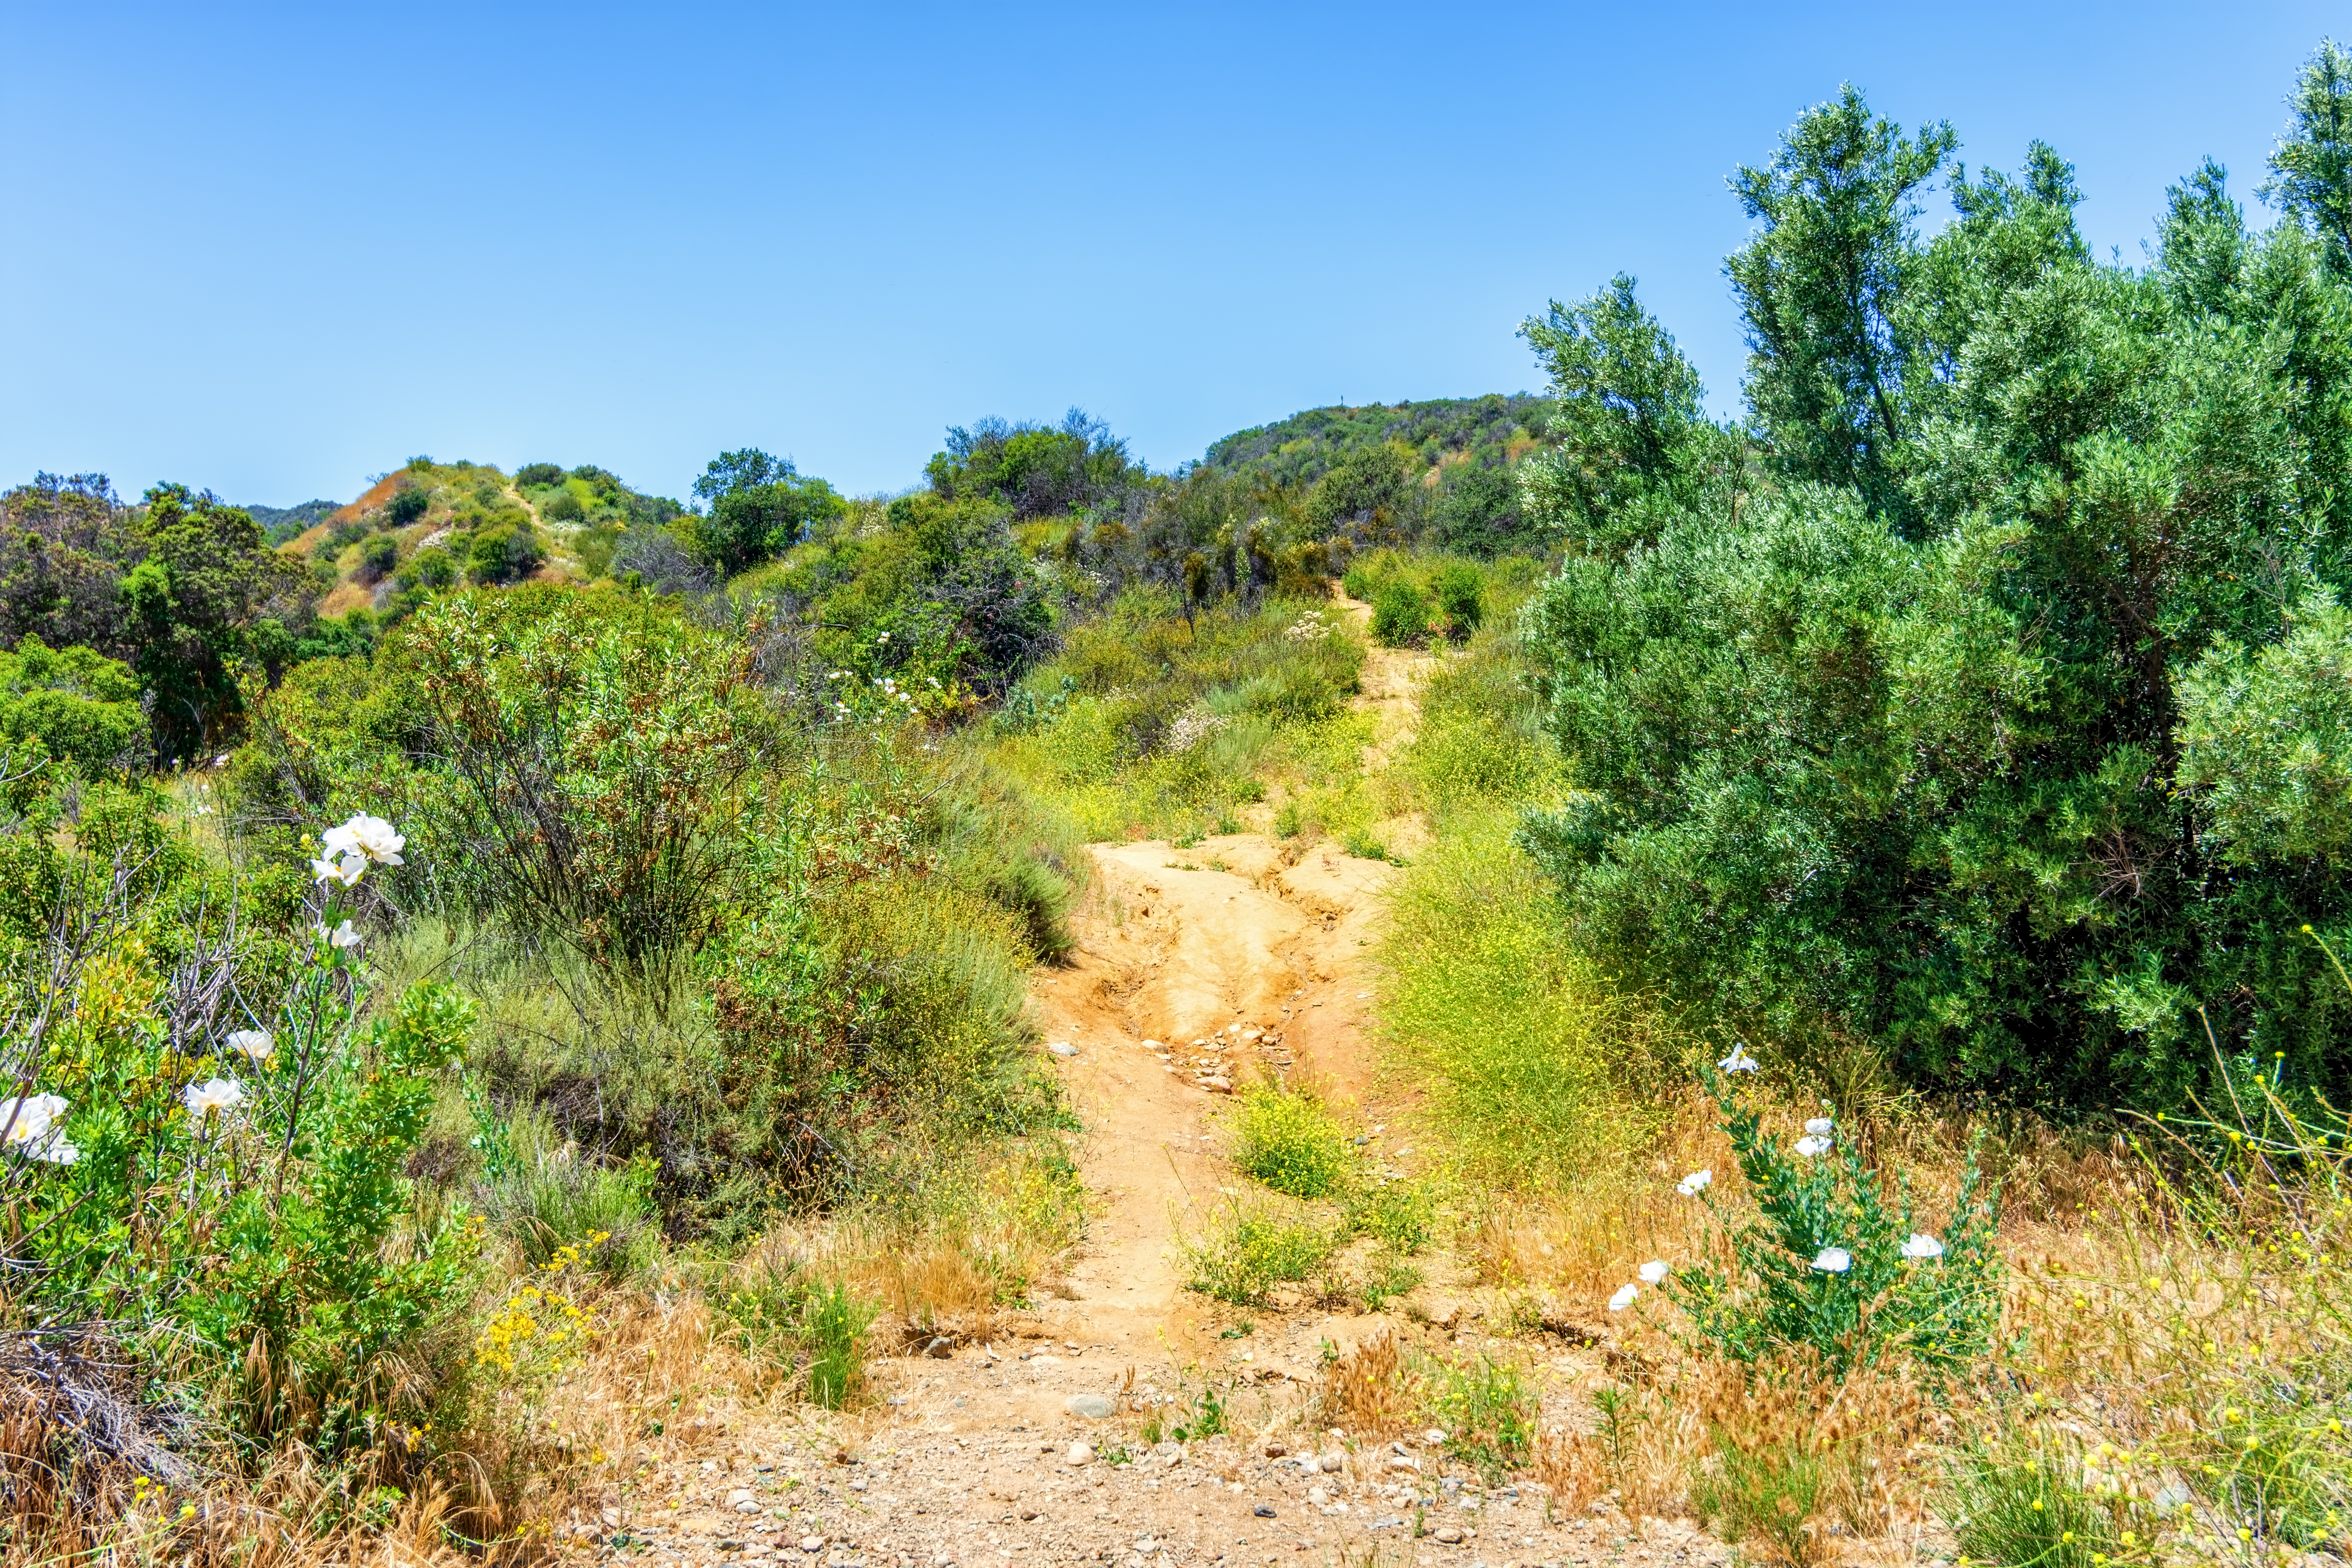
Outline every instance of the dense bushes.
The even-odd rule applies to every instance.
[[[1906,139],[1850,93],[1801,119],[1771,162],[1738,181],[1759,232],[1731,267],[1755,344],[1747,430],[1715,430],[1697,417],[1695,378],[1623,285],[1529,330],[1552,365],[1570,439],[1529,499],[1581,543],[1534,614],[1553,728],[1583,794],[1530,829],[1585,942],[1717,1019],[1809,1049],[1844,1036],[1882,1041],[1914,1083],[1993,1088],[2053,1104],[2174,1103],[2211,1068],[2203,1028],[2336,1093],[2352,1082],[2352,1022],[2301,925],[2343,934],[2352,900],[2325,842],[2332,698],[2323,696],[2352,519],[2352,291],[2310,206],[2255,234],[2210,164],[2176,187],[2145,270],[2095,261],[2074,227],[2072,173],[2042,147],[2020,176],[1948,174],[1958,216],[1931,243],[1912,226],[1916,195],[1945,165],[1948,132]],[[2291,783],[2271,783],[2289,752],[2305,759]]]

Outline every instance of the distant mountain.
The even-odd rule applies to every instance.
[[[289,508],[247,504],[243,507],[263,529],[272,545],[281,543],[329,517],[343,504],[326,500],[312,500]]]
[[[1321,407],[1226,437],[1210,446],[1202,465],[1236,474],[1256,474],[1284,484],[1311,485],[1347,456],[1361,448],[1394,442],[1415,450],[1426,468],[1467,459],[1482,467],[1504,465],[1540,443],[1543,423],[1552,405],[1549,399],[1522,393],[1385,405]]]

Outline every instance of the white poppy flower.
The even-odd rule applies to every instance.
[[[246,1097],[241,1086],[234,1079],[215,1078],[201,1083],[191,1083],[183,1091],[182,1099],[191,1116],[201,1121],[216,1111],[227,1111],[241,1104]]]
[[[328,939],[332,946],[341,951],[358,947],[363,939],[354,929],[350,919],[344,919],[331,933],[328,933]]]
[[[1903,1258],[1915,1260],[1939,1258],[1945,1250],[1942,1242],[1935,1236],[1915,1233],[1904,1244],[1901,1250]]]
[[[64,1116],[69,1102],[55,1093],[38,1093],[31,1096],[0,1100],[0,1124],[7,1127],[7,1142],[11,1144],[28,1144],[47,1135]]]
[[[321,882],[339,881],[347,887],[356,884],[367,866],[365,857],[353,853],[344,856],[340,865],[332,858],[313,858],[309,862],[315,881]]]
[[[1736,1043],[1733,1051],[1717,1064],[1720,1069],[1727,1073],[1753,1072],[1759,1069],[1759,1062],[1747,1052],[1744,1043]]]
[[[1639,1287],[1630,1283],[1623,1286],[1612,1295],[1608,1303],[1608,1309],[1612,1311],[1621,1311],[1632,1305],[1639,1295]]]
[[[1836,1274],[1846,1272],[1851,1267],[1853,1259],[1851,1254],[1843,1248],[1830,1247],[1822,1248],[1811,1266],[1816,1271]]]
[[[1805,1123],[1805,1131],[1808,1134],[1823,1137],[1827,1137],[1832,1134],[1834,1127],[1833,1120],[1829,1117],[1820,1117],[1808,1120]]]
[[[1660,1285],[1670,1271],[1668,1266],[1664,1260],[1653,1260],[1641,1266],[1637,1272],[1640,1281],[1654,1287]]]
[[[260,1030],[238,1030],[226,1037],[226,1043],[229,1048],[245,1056],[257,1064],[266,1061],[274,1048],[274,1040],[268,1032]]]
[[[1813,1158],[1828,1152],[1833,1145],[1833,1142],[1830,1137],[1809,1134],[1797,1140],[1794,1146],[1797,1153],[1807,1158]]]
[[[365,814],[357,814],[342,825],[322,835],[321,843],[331,853],[346,858],[355,854],[381,865],[396,866],[404,864],[399,851],[404,847],[404,837],[386,820]]]
[[[1678,1193],[1685,1196],[1694,1196],[1712,1184],[1712,1169],[1705,1169],[1688,1174],[1676,1184]]]
[[[72,1164],[79,1161],[80,1154],[79,1147],[63,1137],[61,1130],[53,1130],[40,1139],[26,1146],[26,1152],[37,1159],[58,1164]]]
[[[226,767],[231,760],[230,754],[224,753],[216,756],[214,760],[213,766],[216,768]]]

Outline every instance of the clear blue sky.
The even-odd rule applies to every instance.
[[[1718,409],[1735,407],[1744,351],[1719,265],[1746,230],[1724,176],[1849,78],[1903,121],[1950,118],[1970,164],[2013,166],[2037,134],[2077,163],[2091,239],[2136,259],[2167,184],[2210,153],[2250,204],[2296,66],[2344,11],[2316,5],[1133,6],[130,5],[0,5],[0,484],[47,470],[106,470],[127,494],[166,477],[270,505],[351,495],[406,457],[604,464],[637,487],[679,496],[713,452],[755,443],[860,493],[904,488],[950,425],[988,414],[1047,418],[1083,404],[1160,468],[1195,456],[1215,437],[1308,406],[1516,390],[1539,380],[1514,329],[1525,315],[1627,269],[1699,365]]]

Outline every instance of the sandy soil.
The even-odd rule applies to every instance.
[[[1335,1314],[1291,1297],[1246,1318],[1183,1291],[1180,1238],[1239,1187],[1218,1152],[1217,1116],[1231,1089],[1258,1071],[1308,1082],[1381,1120],[1368,1039],[1372,1000],[1364,968],[1391,865],[1244,832],[1180,848],[1160,841],[1097,846],[1074,962],[1035,976],[1034,1012],[1086,1129],[1081,1171],[1099,1207],[1063,1287],[1003,1321],[995,1340],[887,1360],[870,1369],[885,1401],[857,1415],[751,1412],[721,1421],[602,1510],[585,1510],[558,1538],[569,1552],[660,1564],[772,1561],[840,1565],[1431,1563],[1528,1568],[1536,1563],[1720,1561],[1724,1548],[1684,1525],[1600,1511],[1557,1518],[1538,1489],[1487,1489],[1417,1439],[1385,1444],[1314,1427],[1314,1398],[1324,1354],[1387,1332],[1465,1352],[1496,1347],[1471,1296],[1448,1296],[1443,1259],[1407,1314]],[[1379,717],[1367,766],[1381,767],[1409,735],[1426,657],[1374,650],[1360,701]],[[1227,1394],[1228,1433],[1204,1441],[1143,1446],[1146,1415],[1181,1419],[1213,1379]],[[1548,1352],[1567,1373],[1581,1353],[1555,1340]]]

